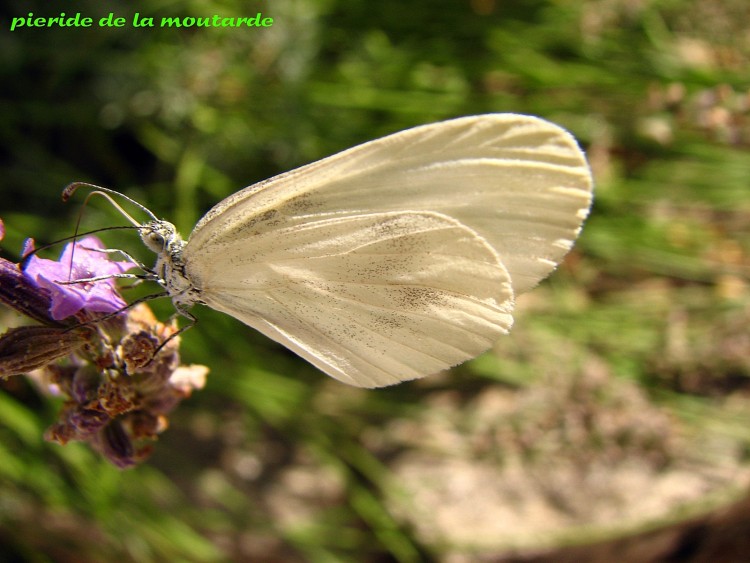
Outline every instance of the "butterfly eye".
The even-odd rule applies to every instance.
[[[165,247],[165,238],[160,232],[151,230],[142,235],[142,239],[143,241],[149,249],[157,253],[163,251]]]

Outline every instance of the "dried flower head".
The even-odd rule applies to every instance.
[[[64,445],[70,441],[86,441],[118,467],[128,467],[146,459],[152,448],[152,442],[168,425],[167,415],[195,389],[203,388],[208,370],[205,366],[181,366],[176,324],[159,323],[145,303],[129,308],[119,293],[113,277],[136,266],[131,261],[110,261],[102,242],[94,237],[87,237],[73,244],[67,244],[58,262],[32,256],[23,271],[14,263],[0,259],[0,301],[45,326],[26,326],[10,329],[0,337],[0,378],[25,373],[46,391],[67,397],[57,421],[47,431],[44,438]]]

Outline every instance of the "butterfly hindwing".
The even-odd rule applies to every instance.
[[[187,270],[208,306],[232,315],[294,351],[331,376],[352,385],[378,387],[428,375],[470,359],[489,348],[512,324],[513,293],[508,273],[493,249],[476,233],[451,218],[435,213],[406,211],[327,218],[259,233],[249,241],[235,240],[212,248],[212,261],[186,259]]]

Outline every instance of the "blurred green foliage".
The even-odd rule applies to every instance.
[[[354,145],[410,126],[465,114],[504,111],[537,114],[568,127],[588,150],[597,181],[596,203],[581,240],[565,265],[524,303],[513,333],[491,353],[444,376],[368,393],[334,383],[287,351],[224,315],[198,308],[199,325],[184,336],[183,360],[211,366],[208,388],[180,406],[149,463],[121,473],[80,445],[48,445],[41,438],[59,406],[19,377],[3,383],[0,408],[0,559],[18,561],[394,560],[407,562],[440,558],[441,542],[428,542],[387,501],[391,461],[402,446],[382,447],[386,423],[423,416],[444,392],[461,406],[492,385],[514,390],[544,383],[549,372],[574,381],[592,356],[622,379],[636,382],[657,408],[672,413],[688,436],[708,429],[730,440],[735,451],[750,451],[747,399],[749,367],[747,339],[750,232],[750,112],[746,0],[526,0],[401,1],[327,0],[220,0],[69,2],[6,1],[0,21],[0,158],[4,257],[14,259],[28,235],[44,242],[70,235],[80,209],[60,203],[59,192],[71,180],[89,181],[122,191],[178,225],[184,235],[211,205],[243,186]],[[31,12],[52,17],[65,9],[99,19],[111,11],[123,16],[248,16],[260,11],[275,18],[272,28],[9,29],[9,18]],[[103,203],[95,201],[84,211],[84,228],[124,223]],[[149,261],[135,237],[116,232],[102,238]],[[164,319],[172,312],[169,302],[154,307]]]

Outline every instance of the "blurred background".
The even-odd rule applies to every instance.
[[[82,444],[59,447],[41,439],[62,403],[40,393],[21,376],[0,382],[0,561],[160,561],[743,561],[749,551],[750,403],[750,189],[750,6],[746,0],[380,0],[271,0],[6,1],[0,21],[0,214],[7,227],[1,255],[17,261],[24,237],[46,242],[72,235],[81,198],[63,205],[59,192],[72,180],[88,181],[124,192],[176,224],[185,236],[211,205],[244,186],[351,146],[413,125],[482,112],[520,112],[542,116],[572,130],[589,155],[597,184],[594,208],[576,247],[550,279],[519,300],[515,328],[491,352],[448,373],[374,392],[351,388],[331,380],[278,345],[227,316],[197,306],[198,326],[184,335],[182,361],[210,366],[207,387],[179,406],[149,461],[131,470],[119,471]],[[156,18],[154,28],[21,28],[10,32],[10,17],[56,14]],[[159,28],[160,17],[249,17],[259,12],[275,19],[271,28]],[[87,206],[82,228],[125,223],[102,199]],[[134,234],[119,231],[101,236],[106,243],[151,261]],[[174,311],[167,302],[153,305],[163,320]],[[4,308],[0,321],[5,328],[20,321]]]

